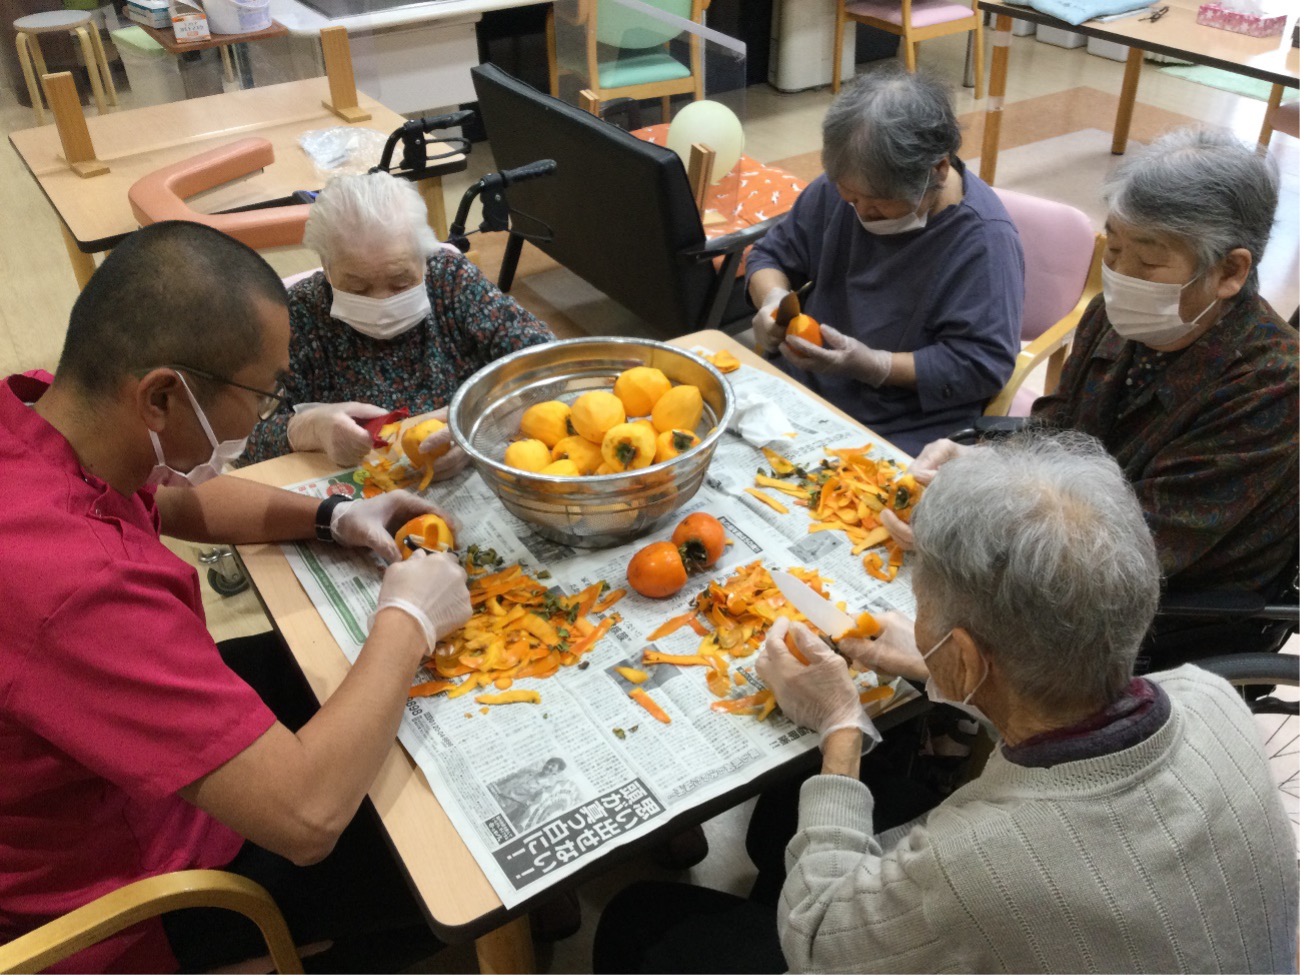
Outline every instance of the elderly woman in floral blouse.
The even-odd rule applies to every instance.
[[[381,173],[334,178],[320,194],[310,213],[303,243],[318,253],[324,269],[290,288],[291,367],[285,383],[293,410],[286,408],[257,426],[241,462],[256,462],[293,451],[324,450],[337,465],[356,465],[368,451],[372,440],[360,424],[401,406],[416,414],[446,407],[459,385],[482,366],[508,353],[553,339],[550,329],[502,293],[459,253],[440,246],[428,224],[425,204],[411,183]],[[447,478],[466,464],[466,456],[454,447],[435,464],[435,478]],[[426,452],[450,440],[447,428],[422,444]]]

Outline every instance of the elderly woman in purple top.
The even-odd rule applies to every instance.
[[[929,79],[897,71],[879,71],[858,78],[835,99],[823,123],[823,174],[807,187],[783,222],[754,247],[748,261],[748,295],[759,310],[752,323],[758,345],[768,354],[782,353],[781,368],[912,455],[929,441],[970,424],[1010,377],[1018,350],[1023,293],[1023,256],[1015,227],[996,195],[955,157],[962,139],[946,88]],[[820,322],[824,347],[786,338],[772,315],[784,293],[810,284],[802,309]]]

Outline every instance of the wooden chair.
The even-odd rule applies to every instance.
[[[1091,300],[1101,291],[1101,266],[1105,245],[1104,235],[1095,232],[1087,215],[1068,205],[1000,189],[996,190],[1019,232],[1025,255],[1025,292],[1021,339],[1027,344],[1019,354],[1011,378],[983,412],[990,416],[1027,416],[1038,393],[1022,388],[1033,370],[1044,362],[1046,366],[1045,394],[1053,393],[1058,387],[1061,373],[1077,325]]]
[[[843,40],[846,23],[851,20],[903,38],[907,70],[912,73],[917,70],[918,45],[922,41],[955,33],[973,31],[974,99],[984,99],[984,57],[982,16],[977,0],[965,4],[942,0],[836,0],[832,91],[836,94],[841,88]]]
[[[576,45],[563,45],[563,51],[558,51],[556,4],[549,4],[546,23],[550,93],[558,98],[562,72],[579,76],[583,88],[593,93],[600,102],[626,97],[636,99],[661,98],[662,121],[669,122],[671,96],[690,93],[696,101],[704,97],[701,37],[689,33],[689,65],[684,65],[667,51],[670,42],[684,32],[608,0],[575,0],[566,4],[559,16],[575,30],[583,30],[583,53],[570,49]],[[711,0],[644,0],[670,14],[700,25]]]
[[[257,925],[268,947],[272,965],[279,974],[303,974],[302,963],[282,915],[266,889],[236,874],[213,870],[190,870],[174,872],[137,881],[107,894],[0,947],[0,973],[37,973],[138,923],[169,911],[202,907],[225,909],[242,914]]]
[[[48,73],[38,39],[41,34],[67,32],[78,41],[83,54],[94,100],[99,114],[105,114],[108,105],[118,105],[116,88],[95,20],[89,10],[52,10],[28,15],[14,20],[17,52],[38,126],[46,123],[39,82]]]

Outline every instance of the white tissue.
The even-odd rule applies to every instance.
[[[766,446],[773,442],[785,439],[785,433],[790,427],[785,414],[776,404],[753,391],[746,391],[736,394],[734,415],[729,425],[729,430],[737,434],[754,447]]]

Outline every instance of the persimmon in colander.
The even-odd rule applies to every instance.
[[[647,466],[653,462],[656,452],[656,439],[646,427],[637,424],[623,423],[610,428],[605,434],[601,448],[602,460],[615,471],[626,471]]]

